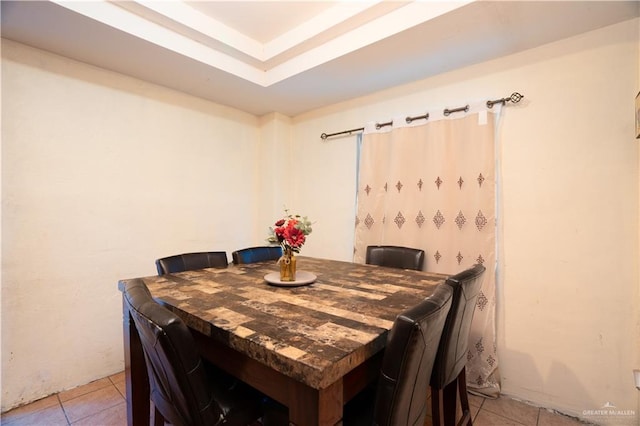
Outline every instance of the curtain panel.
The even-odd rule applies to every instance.
[[[482,110],[457,118],[428,119],[427,124],[388,128],[376,131],[369,123],[363,133],[359,169],[354,256],[354,262],[364,263],[367,245],[396,245],[423,249],[425,253],[425,271],[454,274],[480,262],[487,268],[471,326],[467,367],[467,381],[470,390],[491,397],[497,397],[500,389],[496,344],[495,321],[496,211],[496,183],[495,130],[498,113]],[[405,123],[403,119],[394,119],[394,123]]]

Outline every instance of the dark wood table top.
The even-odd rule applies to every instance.
[[[318,278],[313,284],[299,287],[279,287],[270,285],[263,279],[266,274],[279,271],[275,261],[241,265],[231,265],[225,269],[208,269],[141,278],[149,288],[153,296],[184,319],[188,326],[278,371],[315,389],[323,389],[384,348],[388,331],[397,315],[430,295],[436,286],[446,279],[445,275],[298,256],[298,270],[313,272]]]

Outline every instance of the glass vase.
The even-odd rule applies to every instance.
[[[296,271],[296,259],[294,253],[291,249],[285,249],[282,256],[280,260],[280,281],[287,282],[295,281]]]

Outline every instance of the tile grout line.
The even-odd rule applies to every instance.
[[[109,376],[109,379],[113,386],[120,395],[124,398],[124,399],[126,403],[126,394],[123,395],[121,391],[119,389],[115,382],[114,382],[112,378],[114,376]]]
[[[63,404],[62,405],[62,401],[60,399],[59,393],[57,393],[56,396],[56,398],[58,402],[58,404],[64,416],[68,426],[70,425],[70,421]]]
[[[73,424],[79,422],[102,412],[110,409],[116,406],[121,403],[110,406],[94,412],[84,417],[75,420],[75,422],[71,422],[67,417],[67,426],[73,426]],[[122,393],[118,389],[118,388],[110,377],[108,377],[110,384],[121,397]],[[110,386],[106,386],[103,388],[101,388],[92,392],[97,392],[98,390],[107,388]],[[123,396],[124,401],[122,402],[126,403],[126,397]],[[65,414],[66,417],[66,411]]]
[[[105,377],[109,384],[99,388],[77,395],[65,402],[68,402],[73,400],[90,394],[96,392],[112,387],[116,392],[119,395],[123,398],[123,402],[126,403],[126,397],[123,396],[109,376]],[[108,407],[104,408],[80,418],[77,419],[72,423],[64,408],[64,404],[60,401],[63,412],[67,421],[67,426],[71,426],[75,423],[79,422],[92,416],[99,413],[112,408],[118,404]],[[59,395],[57,400],[60,400]]]

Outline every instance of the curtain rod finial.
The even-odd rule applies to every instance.
[[[503,99],[494,100],[490,100],[486,102],[486,104],[488,108],[492,108],[495,104],[499,103],[503,105],[505,105],[507,101],[508,102],[517,103],[521,101],[524,97],[525,96],[517,92],[513,92],[509,97],[501,98]]]
[[[521,101],[523,97],[525,96],[517,92],[513,92],[515,93],[512,93],[509,99],[512,103],[517,103]]]

